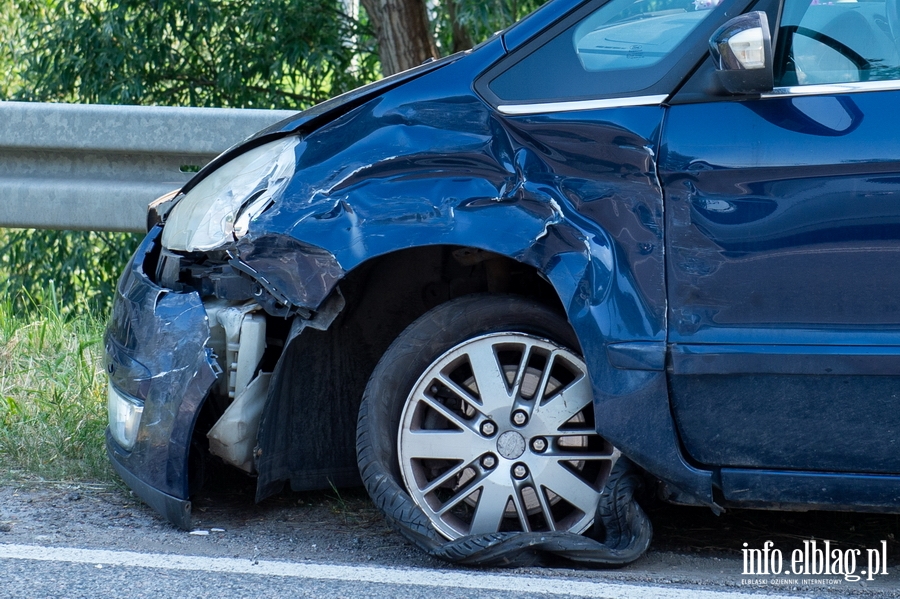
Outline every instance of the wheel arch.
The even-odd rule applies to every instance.
[[[366,384],[377,363],[390,344],[408,325],[432,308],[451,299],[477,293],[502,293],[531,298],[567,318],[565,306],[552,282],[533,265],[479,247],[443,244],[402,248],[367,259],[345,274],[330,293],[342,295],[344,307],[326,330],[305,329],[302,334],[289,338],[275,371],[259,430],[257,456],[257,500],[278,492],[287,481],[295,491],[359,484],[355,450],[355,426],[360,401]],[[294,384],[295,377],[302,377],[302,385]]]
[[[600,233],[578,251],[572,243],[554,244],[557,252],[549,253],[547,240],[513,256],[470,245],[436,244],[395,249],[367,259],[348,271],[332,289],[342,293],[347,304],[326,331],[308,329],[288,343],[278,363],[259,430],[257,461],[257,501],[278,492],[288,480],[295,491],[359,484],[354,447],[355,420],[364,388],[381,355],[406,326],[441,302],[472,293],[505,292],[531,297],[561,313],[572,326],[588,365],[595,392],[595,408],[605,415],[597,424],[598,432],[617,446],[637,464],[667,482],[670,495],[679,500],[713,505],[711,473],[694,468],[684,460],[669,408],[665,373],[661,367],[616,363],[609,348],[611,342],[640,357],[665,353],[664,331],[649,317],[632,285],[627,266],[616,259],[615,245]],[[296,376],[302,377],[302,385],[292,384]],[[572,238],[573,228],[564,230]]]
[[[382,354],[405,327],[438,303],[470,293],[493,292],[519,293],[560,310],[575,332],[588,366],[594,390],[598,432],[641,467],[668,483],[666,494],[682,501],[713,505],[711,473],[694,468],[684,459],[669,406],[665,370],[665,327],[644,302],[633,277],[633,267],[612,237],[594,225],[581,227],[560,217],[555,222],[544,221],[540,230],[519,231],[513,240],[501,235],[488,236],[484,227],[476,229],[487,241],[479,244],[433,243],[396,248],[404,240],[393,230],[390,240],[371,236],[372,250],[364,259],[353,260],[349,250],[331,256],[346,269],[329,291],[340,290],[347,304],[327,330],[308,330],[288,342],[277,367],[260,426],[257,451],[258,500],[277,492],[287,480],[295,491],[360,483],[353,450],[354,422],[365,385]],[[474,236],[452,235],[446,238],[471,240]],[[412,239],[421,239],[423,231],[416,229]],[[302,372],[303,384],[291,383]]]

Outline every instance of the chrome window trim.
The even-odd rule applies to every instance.
[[[638,106],[646,106],[661,105],[669,96],[665,94],[657,95],[574,101],[550,102],[543,103],[499,105],[496,109],[500,112],[507,115],[522,115],[563,112]]]
[[[774,88],[772,92],[762,94],[761,98],[769,98],[791,96],[820,95],[854,93],[873,91],[893,91],[900,90],[900,80],[883,81],[819,84],[798,86],[780,87]]]

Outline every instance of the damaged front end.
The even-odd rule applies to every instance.
[[[298,136],[286,136],[253,148],[201,180],[188,191],[151,205],[151,216],[169,217],[165,227],[153,226],[121,277],[106,337],[110,424],[107,434],[108,453],[116,470],[138,495],[172,523],[183,528],[190,527],[190,494],[201,481],[200,464],[207,452],[249,474],[256,473],[257,432],[275,366],[293,326],[294,337],[307,325],[326,327],[335,316],[326,311],[315,314],[298,304],[309,297],[297,298],[296,285],[287,285],[277,276],[274,284],[242,257],[235,242],[246,234],[250,220],[269,207],[293,175]],[[279,242],[270,240],[241,246],[258,265],[281,255]],[[311,268],[321,280],[321,272],[332,272],[336,281],[340,268],[314,259]],[[179,201],[179,209],[170,213],[172,199]]]
[[[156,226],[144,240],[119,282],[113,314],[106,333],[106,359],[110,382],[109,397],[110,426],[107,433],[107,450],[117,472],[146,503],[179,527],[190,528],[190,494],[200,482],[200,461],[207,452],[248,474],[256,474],[257,432],[275,368],[288,340],[296,338],[305,327],[326,329],[344,304],[338,292],[316,313],[283,304],[254,280],[227,264],[227,254],[175,255],[160,247],[161,229]]]
[[[107,432],[107,449],[115,470],[144,501],[173,523],[183,528],[189,527],[191,509],[188,480],[189,458],[192,431],[201,406],[221,369],[207,343],[209,336],[208,316],[197,293],[175,293],[154,283],[146,273],[152,272],[159,257],[158,239],[160,232],[157,228],[141,244],[118,284],[117,295],[105,340],[107,368],[109,379],[110,426]]]
[[[591,387],[580,423],[599,412],[595,432],[644,469],[651,465],[688,490],[709,493],[708,476],[682,463],[665,396],[664,360],[607,360],[607,354],[663,355],[665,304],[661,235],[662,206],[653,163],[661,111],[586,113],[537,119],[501,117],[473,93],[468,79],[504,54],[501,39],[447,67],[448,76],[425,77],[355,105],[315,130],[302,124],[273,129],[224,154],[177,194],[150,206],[151,232],[122,278],[107,341],[111,385],[110,453],[117,470],[138,495],[179,527],[190,526],[190,495],[199,480],[191,465],[207,453],[255,477],[257,501],[288,485],[297,491],[361,483],[356,450],[361,401],[381,359],[408,326],[463,296],[521,297],[567,319],[577,340],[567,346],[589,358]],[[594,469],[591,483],[602,498],[596,510],[585,502],[573,518],[585,526],[494,526],[492,531],[474,530],[452,541],[442,536],[396,477],[396,462],[375,471],[368,463],[362,479],[388,518],[406,537],[436,557],[468,564],[512,564],[545,552],[594,563],[621,564],[637,558],[648,546],[651,528],[633,498],[640,482],[637,468],[620,459],[615,470]],[[392,448],[397,441],[396,421],[374,435],[372,446]],[[501,502],[496,520],[513,520]],[[591,539],[579,534],[594,519]],[[511,428],[508,439],[526,441]],[[649,415],[636,422],[635,411]]]

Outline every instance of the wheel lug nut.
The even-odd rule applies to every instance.
[[[525,411],[521,410],[516,410],[512,416],[512,420],[514,424],[518,426],[522,426],[526,424],[528,419],[528,416]]]
[[[481,461],[482,466],[486,469],[492,469],[496,466],[497,462],[496,457],[490,454],[483,457]]]
[[[512,470],[513,476],[517,479],[523,479],[527,476],[528,472],[527,467],[523,464],[520,463],[515,465]]]
[[[548,445],[546,440],[541,437],[537,437],[532,442],[532,447],[535,452],[541,453],[546,450]]]
[[[486,421],[482,423],[480,430],[482,434],[488,437],[493,436],[496,432],[497,428],[495,424],[491,421]]]

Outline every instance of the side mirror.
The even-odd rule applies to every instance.
[[[772,91],[774,84],[773,56],[771,38],[766,13],[757,11],[735,17],[727,22],[715,32],[709,40],[710,52],[715,63],[720,81],[729,92],[739,94],[761,93]]]

